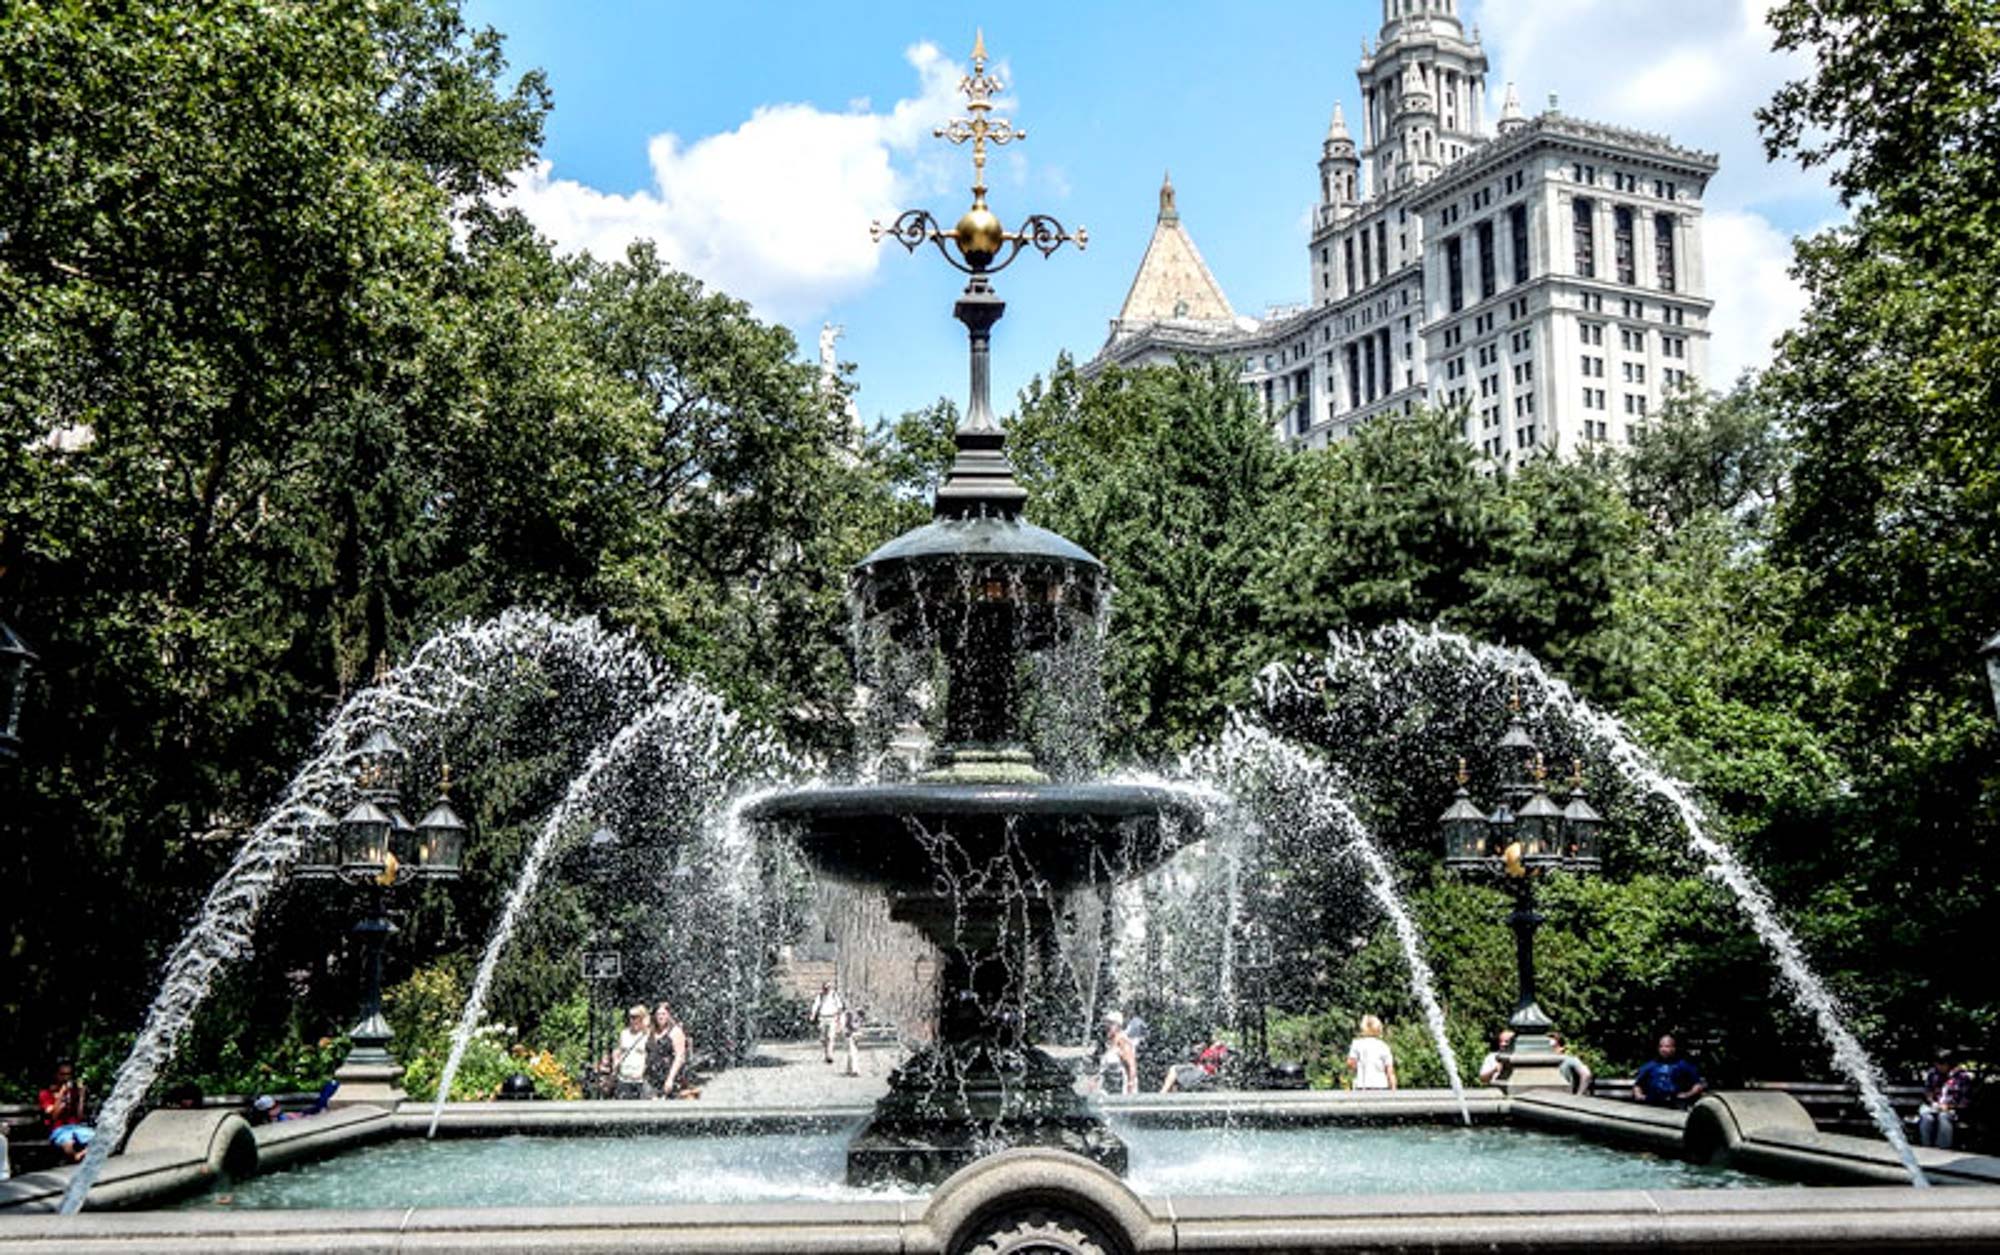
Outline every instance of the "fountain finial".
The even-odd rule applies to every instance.
[[[1088,234],[1082,227],[1072,232],[1051,216],[1034,213],[1016,231],[1008,231],[987,205],[985,171],[988,143],[999,147],[1027,137],[1006,118],[990,116],[1003,81],[988,70],[983,31],[976,33],[971,70],[960,83],[969,116],[954,118],[935,128],[934,135],[959,145],[971,141],[973,162],[972,205],[948,231],[926,210],[907,210],[888,226],[871,224],[871,237],[878,241],[887,234],[910,251],[931,242],[948,263],[971,277],[953,312],[968,329],[970,348],[970,398],[956,436],[957,455],[933,506],[939,517],[1018,517],[1026,498],[1003,451],[1004,437],[993,416],[990,401],[990,333],[1005,309],[987,277],[1011,264],[1026,246],[1050,256],[1066,242],[1085,248]]]

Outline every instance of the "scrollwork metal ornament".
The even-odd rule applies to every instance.
[[[976,37],[971,70],[960,82],[970,116],[952,119],[934,129],[934,135],[956,144],[971,143],[973,163],[972,206],[954,227],[947,229],[926,210],[906,210],[889,224],[871,223],[870,238],[879,244],[886,236],[913,253],[923,243],[932,243],[948,263],[965,274],[977,276],[1005,269],[1029,246],[1048,257],[1068,242],[1084,250],[1088,238],[1085,229],[1068,230],[1057,219],[1045,214],[1032,214],[1015,231],[1005,231],[986,205],[985,170],[988,144],[999,146],[1026,139],[1028,132],[1005,119],[990,116],[994,96],[1004,89],[1002,79],[986,70],[987,56],[981,31]]]

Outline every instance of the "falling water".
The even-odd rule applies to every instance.
[[[1392,870],[1373,837],[1346,800],[1346,790],[1325,765],[1295,745],[1238,715],[1232,718],[1218,745],[1207,753],[1215,759],[1215,772],[1239,799],[1255,798],[1266,788],[1278,796],[1269,808],[1252,802],[1259,809],[1282,813],[1284,820],[1301,826],[1300,838],[1325,840],[1361,861],[1371,895],[1390,920],[1409,971],[1412,991],[1418,1002],[1465,1124],[1472,1124],[1455,1053],[1449,1041],[1444,1014],[1436,996],[1433,974],[1423,954],[1420,931],[1397,890]]]
[[[608,689],[620,694],[650,682],[647,666],[628,641],[605,632],[592,620],[563,621],[532,611],[511,611],[491,621],[458,625],[430,639],[402,666],[340,706],[321,733],[314,753],[294,776],[277,802],[247,837],[231,865],[211,889],[193,923],[169,957],[153,1004],[99,1114],[96,1137],[65,1190],[60,1211],[70,1215],[81,1208],[108,1155],[122,1142],[130,1116],[174,1054],[219,971],[250,949],[259,915],[315,833],[329,823],[353,797],[357,746],[377,727],[401,731],[404,741],[438,737],[489,688],[526,681],[533,670],[519,665],[529,659],[577,666],[598,677]]]
[[[1629,785],[1668,802],[1709,875],[1731,891],[1755,931],[1771,952],[1782,980],[1811,1014],[1828,1046],[1834,1063],[1855,1086],[1863,1104],[1906,1169],[1914,1187],[1930,1185],[1886,1096],[1879,1068],[1844,1023],[1839,1003],[1807,963],[1796,936],[1782,923],[1768,891],[1728,848],[1709,833],[1707,819],[1688,786],[1662,770],[1619,719],[1587,702],[1525,651],[1487,644],[1436,628],[1396,625],[1358,639],[1336,639],[1323,667],[1322,680],[1356,672],[1379,687],[1390,673],[1406,678],[1424,664],[1443,666],[1461,677],[1482,676],[1496,692],[1504,676],[1525,682],[1525,699],[1548,715],[1572,725],[1598,747]],[[1309,691],[1288,668],[1273,668],[1259,684],[1268,706],[1279,692],[1305,693]]]
[[[608,809],[607,793],[624,793],[626,807],[656,813],[669,807],[698,816],[733,783],[732,774],[742,764],[767,765],[783,756],[768,733],[742,734],[737,717],[718,698],[697,686],[683,683],[630,720],[590,755],[542,826],[525,859],[490,938],[460,1018],[438,1086],[427,1136],[434,1136],[468,1045],[479,1027],[496,970],[523,913],[535,895],[548,864],[567,836],[595,822]],[[636,764],[632,760],[649,751],[659,759]],[[663,788],[679,796],[657,797]]]

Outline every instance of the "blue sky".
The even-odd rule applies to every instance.
[[[862,417],[870,423],[965,388],[963,330],[948,315],[962,278],[928,250],[914,256],[867,241],[867,222],[915,206],[952,222],[968,200],[969,159],[929,131],[952,113],[976,24],[1008,84],[1007,115],[1031,135],[995,158],[989,202],[1010,225],[1036,211],[1089,227],[1088,250],[1023,258],[997,281],[1010,307],[995,336],[995,401],[1008,412],[1016,391],[1066,349],[1085,359],[1100,345],[1151,233],[1162,171],[1171,168],[1184,221],[1239,314],[1306,296],[1305,221],[1315,195],[1318,146],[1336,99],[1357,117],[1356,58],[1381,25],[1380,0],[1072,5],[738,4],[469,0],[469,17],[505,32],[513,65],[547,70],[556,100],[540,169],[522,173],[513,198],[558,245],[614,254],[633,238],[654,238],[670,260],[792,328],[810,357],[822,320],[844,325],[840,358],[855,363]],[[1769,340],[1796,314],[1798,294],[1785,273],[1790,235],[1836,220],[1839,209],[1820,178],[1764,162],[1750,111],[1799,68],[1770,53],[1762,0],[1464,0],[1487,48],[1494,101],[1511,78],[1532,113],[1556,90],[1564,112],[1671,134],[1680,143],[1720,153],[1723,165],[1707,196],[1707,279],[1717,305],[1713,363],[1718,378],[1767,360]]]

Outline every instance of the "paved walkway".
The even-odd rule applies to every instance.
[[[825,1062],[818,1042],[760,1042],[750,1064],[709,1073],[702,1087],[702,1100],[723,1104],[798,1109],[819,1106],[873,1103],[887,1092],[888,1073],[906,1057],[903,1051],[894,1045],[857,1048],[856,1057],[857,1076],[845,1074],[846,1056],[837,1050],[834,1064]],[[1066,1060],[1085,1053],[1074,1048],[1048,1047],[1049,1053]]]
[[[835,1064],[825,1062],[818,1042],[760,1042],[750,1063],[710,1074],[702,1088],[702,1101],[733,1105],[750,1105],[793,1109],[874,1102],[887,1092],[887,1076],[903,1055],[892,1046],[856,1050],[858,1075],[844,1075],[845,1055],[837,1052]]]

